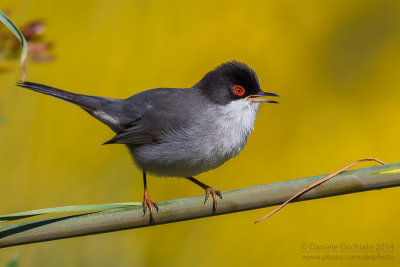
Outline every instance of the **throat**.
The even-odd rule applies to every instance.
[[[223,106],[219,111],[219,116],[217,125],[219,134],[216,137],[216,143],[221,148],[221,152],[227,156],[231,157],[237,155],[243,148],[247,141],[247,137],[254,128],[254,124],[260,103],[255,103],[245,99],[240,99]]]
[[[254,131],[254,125],[257,113],[261,103],[254,103],[249,100],[245,99],[241,99],[239,100],[233,101],[222,108],[223,115],[221,117],[225,119],[223,120],[230,123],[239,131],[243,131],[248,135],[252,129]]]

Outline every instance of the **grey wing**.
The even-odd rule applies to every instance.
[[[140,102],[141,108],[140,116],[135,116],[134,120],[131,120],[124,129],[119,132],[110,140],[103,144],[123,144],[138,145],[155,142],[163,142],[163,139],[169,132],[186,127],[190,122],[190,115],[181,111],[190,104],[185,99],[190,90],[186,89],[160,88],[143,92],[126,99],[130,105],[136,105]]]
[[[137,122],[134,125],[118,133],[113,138],[103,144],[129,144],[136,145],[150,143],[156,141],[157,141],[157,139],[155,135],[148,131]]]

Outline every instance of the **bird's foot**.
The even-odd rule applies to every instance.
[[[145,191],[143,199],[143,213],[144,211],[143,217],[146,213],[148,207],[149,209],[150,214],[150,218],[149,222],[150,224],[154,224],[154,216],[153,207],[155,208],[158,213],[158,206],[156,202],[152,200],[147,192],[148,191]]]
[[[218,190],[216,190],[211,187],[206,187],[205,189],[206,191],[204,205],[208,199],[210,195],[210,193],[213,199],[213,205],[212,214],[214,215],[216,213],[217,201],[217,196],[221,199],[222,199],[222,195],[220,191]]]

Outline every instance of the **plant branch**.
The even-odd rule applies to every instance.
[[[258,223],[266,219],[280,210],[295,199],[306,192],[319,185],[334,177],[352,167],[353,166],[362,162],[369,161],[374,161],[384,165],[385,163],[377,159],[373,158],[367,158],[369,159],[364,159],[353,162],[338,170],[321,179],[310,185],[298,192],[289,199],[282,204],[277,208],[272,211],[254,223]]]
[[[0,227],[0,248],[59,239],[137,228],[150,226],[148,215],[143,216],[142,206],[125,208],[43,220],[19,223]],[[344,172],[299,196],[295,201],[301,201],[384,188],[400,186],[400,163],[386,165],[360,169]],[[302,189],[322,179],[325,175],[312,177],[265,185],[223,192],[223,199],[218,201],[216,215],[231,213],[277,205],[284,202]],[[161,210],[154,215],[155,225],[194,219],[212,216],[212,203],[203,204],[204,196],[193,197],[162,202],[158,203]]]

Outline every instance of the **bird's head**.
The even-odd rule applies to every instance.
[[[194,86],[200,89],[205,96],[214,102],[223,105],[231,103],[233,101],[244,99],[253,103],[279,103],[275,101],[263,98],[262,97],[270,96],[279,97],[275,94],[262,91],[260,87],[256,73],[244,63],[233,61],[222,64],[207,74]]]

